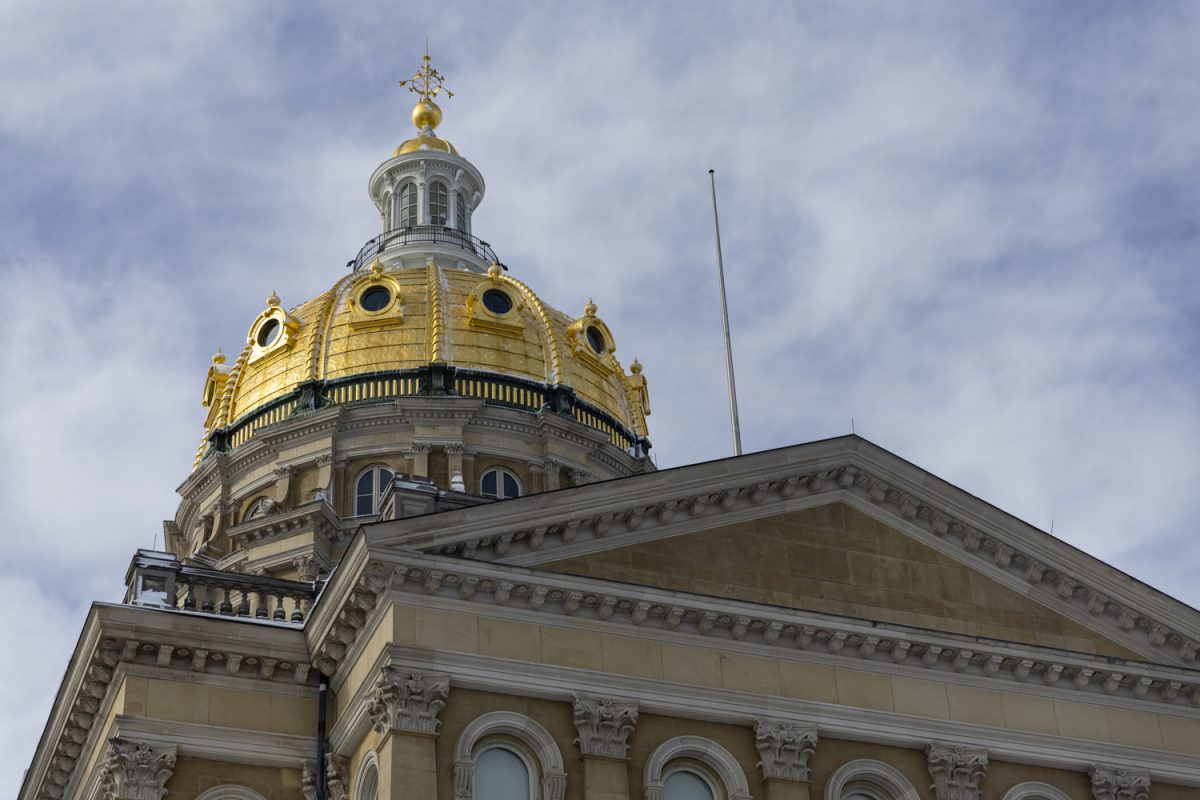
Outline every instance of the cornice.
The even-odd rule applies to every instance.
[[[1181,665],[1195,662],[1200,641],[1200,616],[1197,612],[856,436],[831,440],[573,488],[565,492],[513,500],[488,515],[466,515],[395,527],[378,539],[424,550],[514,564],[533,565],[841,501],[1147,658]]]
[[[317,668],[333,677],[354,646],[370,615],[382,602],[484,610],[501,606],[506,617],[611,630],[624,628],[636,635],[724,647],[801,660],[819,660],[852,668],[925,676],[935,672],[943,680],[1071,698],[1193,716],[1188,705],[1200,706],[1200,671],[928,630],[914,627],[776,607],[460,559],[370,549],[369,539],[357,541],[332,584],[339,584],[334,606],[320,609],[325,628],[308,630]]]
[[[317,674],[309,669],[308,651],[301,630],[264,620],[232,619],[140,607],[97,603],[93,605],[19,796],[24,800],[60,800],[67,786],[78,781],[78,766],[94,741],[113,680],[126,668],[151,668],[196,677],[203,673],[250,683],[266,681],[296,686],[315,685]],[[255,626],[253,637],[247,634],[246,624]],[[179,630],[181,617],[187,630]]]
[[[328,545],[338,544],[350,539],[358,524],[347,525],[341,521],[325,501],[311,501],[292,509],[237,525],[228,530],[228,534],[239,550],[251,545],[260,545],[304,531],[312,530],[317,538]]]

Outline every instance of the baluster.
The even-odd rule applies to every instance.
[[[291,614],[291,622],[296,623],[302,622],[304,619],[304,613],[302,609],[302,598],[299,596],[292,596],[291,598],[294,604],[293,610]]]
[[[260,619],[266,619],[268,616],[268,610],[267,605],[269,596],[266,591],[260,589],[255,591],[257,599],[257,603],[254,616]]]
[[[231,588],[227,585],[220,587],[222,592],[222,600],[219,607],[219,614],[228,616],[233,614],[233,608],[231,602]]]
[[[240,594],[240,601],[237,610],[237,616],[242,617],[248,617],[250,614],[250,607],[249,590],[243,586],[238,587]]]
[[[195,588],[195,583],[191,581],[188,581],[185,587],[186,593],[183,605],[183,610],[194,611],[196,607]]]
[[[216,588],[213,584],[205,582],[202,586],[204,591],[203,599],[201,607],[202,611],[211,613],[214,609],[214,595]]]
[[[276,605],[273,615],[273,619],[282,621],[286,620],[286,612],[284,606],[284,592],[280,590],[275,593],[276,601]]]

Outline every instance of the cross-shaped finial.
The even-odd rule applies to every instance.
[[[400,86],[405,86],[412,92],[419,94],[424,102],[428,102],[434,99],[439,93],[444,91],[447,97],[453,97],[453,93],[444,87],[444,77],[435,69],[431,65],[431,59],[428,52],[428,42],[426,38],[426,52],[423,58],[423,65],[414,75],[411,79],[399,81]]]

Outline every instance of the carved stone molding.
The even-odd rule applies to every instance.
[[[325,757],[326,769],[326,800],[345,800],[349,795],[348,760],[328,752]],[[317,774],[315,761],[305,761],[302,768],[301,785],[301,790],[304,800],[317,800]]]
[[[760,758],[757,765],[762,771],[764,779],[808,781],[810,772],[808,763],[817,746],[818,736],[816,729],[800,727],[788,722],[779,722],[768,720],[758,720],[755,725],[755,742]]]
[[[1089,773],[1093,794],[1096,800],[1148,800],[1150,787],[1150,773],[1146,770],[1120,767],[1098,766],[1091,767]]]
[[[101,798],[105,800],[161,800],[168,793],[165,785],[173,773],[176,762],[176,746],[152,747],[147,744],[112,738],[103,766]]]
[[[391,730],[430,734],[436,734],[441,722],[436,718],[445,705],[449,687],[448,676],[434,676],[387,666],[383,670],[368,701],[368,710],[374,729],[381,735]]]
[[[582,754],[615,758],[625,758],[629,750],[628,739],[635,727],[638,719],[638,707],[636,703],[619,701],[608,698],[593,698],[576,695],[574,702],[574,720],[578,734],[576,741]]]
[[[937,800],[980,800],[980,784],[986,772],[988,759],[986,749],[932,744],[926,750],[930,775],[933,781],[931,788]]]

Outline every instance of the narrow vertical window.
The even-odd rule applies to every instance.
[[[404,227],[416,226],[418,219],[418,192],[415,183],[404,184],[400,194],[400,203],[399,226]]]
[[[475,761],[474,788],[474,800],[531,800],[531,783],[529,771],[523,760],[507,748],[492,746],[478,754]]]
[[[393,477],[393,473],[385,466],[373,466],[360,474],[356,481],[355,488],[355,516],[366,516],[378,513],[378,504],[383,492]]]
[[[455,195],[456,226],[459,231],[463,232],[467,232],[466,204],[463,193],[457,192]]]
[[[435,181],[430,185],[429,206],[430,224],[444,227],[448,224],[449,208],[449,198],[445,184]]]

